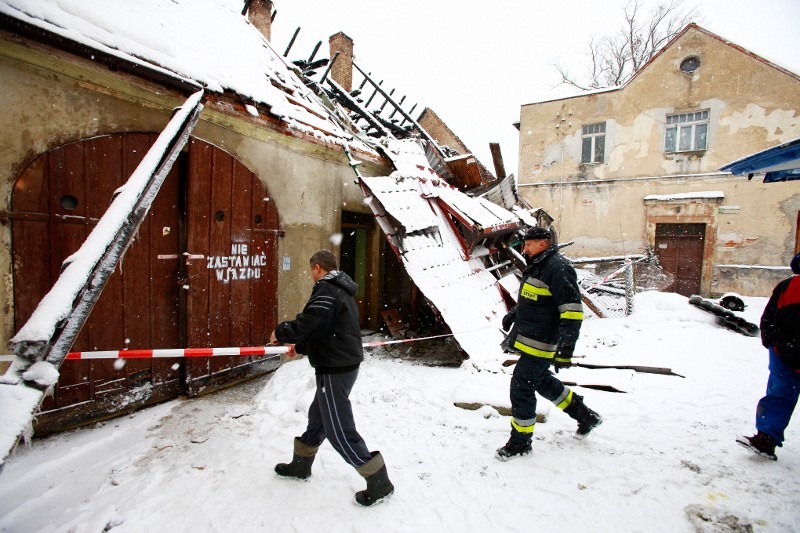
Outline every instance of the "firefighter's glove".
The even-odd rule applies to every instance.
[[[573,350],[566,348],[558,348],[555,355],[553,364],[555,372],[558,373],[560,369],[568,368],[572,366],[572,360]]]
[[[508,332],[514,324],[516,315],[516,307],[514,307],[503,317],[502,322],[502,327],[504,331]]]

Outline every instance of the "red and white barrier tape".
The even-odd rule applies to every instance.
[[[190,358],[228,356],[280,355],[289,351],[287,346],[262,346],[259,347],[194,348],[184,349],[155,349],[151,350],[143,349],[99,351],[69,352],[65,360],[131,359],[170,358]],[[449,337],[454,336],[454,333],[431,336],[396,340],[362,343],[362,348],[370,348],[395,344]],[[0,362],[13,361],[16,356],[12,355],[1,355]]]
[[[128,359],[174,358],[193,358],[227,356],[242,356],[279,355],[288,352],[288,346],[261,346],[255,347],[194,348],[182,349],[142,349],[72,352],[68,353],[65,359],[70,360]],[[413,342],[448,337],[452,337],[453,333],[424,337],[363,343],[362,348],[370,348],[395,344]],[[15,355],[0,355],[0,362],[7,361],[14,361]],[[469,333],[489,328],[488,326],[461,333]]]
[[[259,347],[235,347],[213,348],[165,349],[143,349],[73,352],[69,352],[65,359],[70,360],[126,359],[185,358],[194,358],[228,356],[280,355],[288,351],[287,346],[263,346]],[[0,356],[0,361],[13,361],[16,356],[10,355]]]

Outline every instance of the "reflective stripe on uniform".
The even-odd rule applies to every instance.
[[[568,304],[559,305],[558,309],[561,319],[583,320],[583,307],[581,303],[568,303]]]
[[[525,280],[522,286],[520,293],[521,296],[532,300],[537,300],[541,296],[553,296],[549,289],[549,286],[540,280],[530,277]]]
[[[569,358],[556,357],[555,360],[556,362],[567,363],[571,363],[571,357]]]
[[[511,420],[511,424],[514,429],[520,433],[533,433],[536,419],[529,419],[523,420],[512,418]]]
[[[514,348],[533,356],[549,359],[553,359],[558,345],[544,343],[519,335],[518,335],[514,344]]]
[[[563,410],[571,405],[573,398],[573,391],[566,386],[563,393],[557,398],[553,402],[558,408]]]

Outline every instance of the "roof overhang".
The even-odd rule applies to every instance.
[[[800,138],[753,154],[724,166],[719,170],[730,172],[735,175],[747,175],[751,179],[755,173],[764,173],[764,183],[796,180],[800,179]]]

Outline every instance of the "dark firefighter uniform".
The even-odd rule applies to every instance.
[[[575,271],[567,259],[557,252],[557,246],[553,245],[530,259],[522,278],[516,306],[504,320],[504,325],[516,322],[504,345],[521,355],[511,381],[512,425],[511,443],[521,445],[530,444],[536,416],[536,392],[571,414],[570,406],[580,399],[548,370],[551,363],[555,363],[556,367],[569,366],[583,318],[583,308]]]

